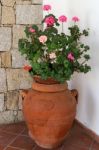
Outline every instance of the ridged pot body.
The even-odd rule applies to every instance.
[[[37,83],[35,82],[32,87],[34,88],[31,90],[25,91],[24,95],[23,106],[23,111],[24,115],[29,131],[29,133],[33,140],[40,146],[44,148],[53,148],[60,144],[68,134],[74,120],[76,112],[76,101],[75,97],[71,94],[71,91],[67,89],[67,87],[66,83],[64,84],[53,84],[49,85]]]

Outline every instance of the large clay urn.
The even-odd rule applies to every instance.
[[[40,146],[44,148],[49,148],[47,149],[53,148],[59,145],[65,139],[69,132],[71,128],[75,117],[76,111],[76,106],[77,102],[75,97],[77,96],[77,92],[75,90],[71,92],[68,88],[66,83],[62,84],[59,83],[51,79],[46,80],[44,81],[39,78],[40,77],[35,77],[35,81],[32,86],[32,90],[27,90],[22,92],[23,102],[23,111],[26,123],[27,123],[29,134],[36,143]]]

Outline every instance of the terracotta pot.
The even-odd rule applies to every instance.
[[[75,96],[76,98],[77,94],[76,90],[73,90],[72,93],[67,89],[67,85],[66,83],[62,84],[50,84],[50,85],[43,83],[45,84],[41,84],[40,82],[34,82],[32,88],[34,89],[32,90],[26,90],[22,92],[23,102],[23,111],[24,115],[29,131],[29,133],[33,140],[40,146],[44,148],[53,148],[57,146],[62,142],[69,132],[70,129],[74,120],[76,112],[76,106],[77,102]]]

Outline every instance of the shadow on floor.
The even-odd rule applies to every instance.
[[[24,122],[22,122],[20,123],[13,124],[7,125],[1,125],[0,128],[0,150],[47,150],[42,148],[41,148],[37,146],[34,142],[35,141],[32,141],[28,135],[27,127],[26,126]],[[87,136],[86,130],[81,127],[77,122],[74,122],[73,126],[70,133],[61,146],[52,150],[99,150],[99,144],[93,139],[88,135]]]

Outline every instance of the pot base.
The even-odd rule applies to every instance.
[[[61,146],[62,142],[58,143],[54,145],[55,144],[51,145],[47,144],[43,143],[45,144],[40,143],[37,141],[34,142],[40,147],[46,149],[51,149],[56,148],[60,146]]]
[[[52,144],[48,144],[37,141],[35,139],[30,130],[28,133],[31,139],[40,147],[46,149],[51,149],[55,148],[60,147],[66,138],[69,134],[70,132],[67,133],[60,141],[60,143],[58,140],[58,143]]]

